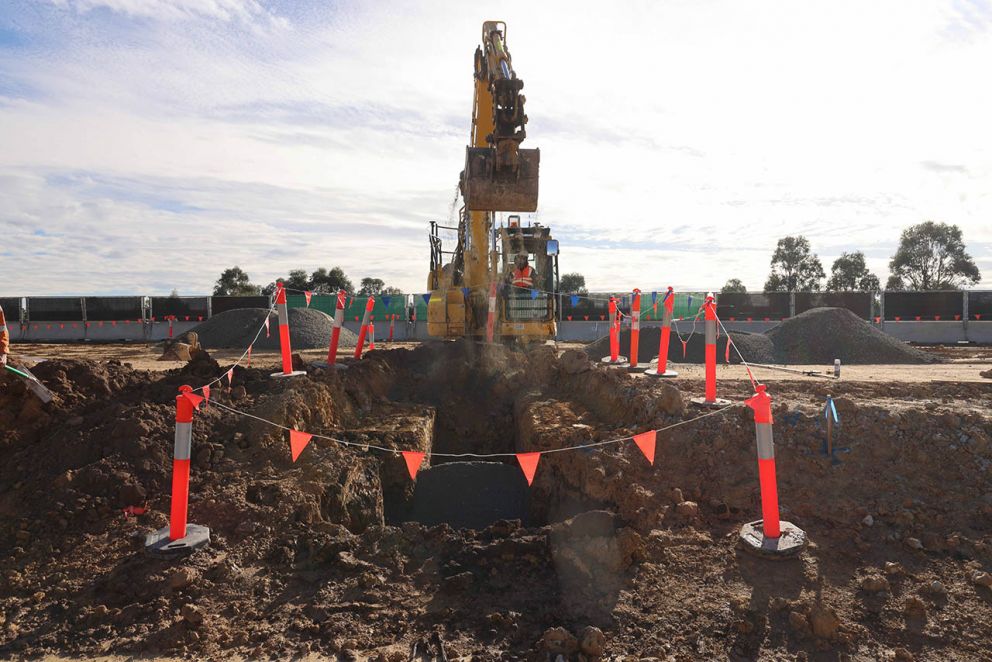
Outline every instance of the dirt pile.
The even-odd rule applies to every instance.
[[[197,334],[200,345],[207,349],[242,349],[248,346],[263,323],[267,312],[263,309],[233,309],[221,313],[198,325],[192,330]],[[288,310],[291,346],[295,349],[316,349],[328,347],[333,327],[333,318],[319,311],[306,308],[292,308]],[[279,349],[278,319],[274,312],[270,317],[270,331],[268,339],[264,328],[253,345],[257,349]],[[357,335],[342,327],[339,340],[340,347],[354,347],[357,343]],[[188,342],[184,334],[176,340]]]
[[[935,363],[941,360],[936,356],[910,346],[877,329],[845,308],[813,308],[785,321],[765,333],[774,344],[776,353],[781,362],[795,364],[814,364],[831,363],[838,358],[845,364],[912,364]]]
[[[684,356],[682,343],[673,329],[670,335],[668,361],[676,363],[705,363],[705,338],[703,334],[703,322],[697,322],[696,333],[689,332],[690,326],[684,328],[682,337],[687,340]],[[731,335],[738,348],[746,361],[758,363],[775,363],[777,357],[774,346],[770,339],[762,334],[753,334],[735,331]],[[647,363],[658,356],[661,327],[647,327],[641,329],[639,336],[639,363]],[[586,351],[592,359],[597,360],[610,354],[609,335],[587,345]],[[630,330],[625,328],[620,335],[620,354],[626,356],[630,347]],[[717,342],[719,363],[725,361],[726,335],[721,332]],[[741,362],[737,353],[731,347],[730,362],[736,364]]]
[[[900,647],[919,659],[981,659],[992,646],[991,595],[984,575],[992,568],[991,384],[884,384],[780,382],[774,390],[776,459],[783,515],[806,530],[813,544],[797,562],[768,563],[734,551],[738,526],[759,516],[752,414],[742,406],[659,434],[653,465],[631,442],[542,455],[528,497],[529,525],[512,519],[469,530],[407,521],[416,494],[400,449],[425,452],[422,470],[460,460],[430,453],[505,453],[505,468],[519,471],[513,453],[606,442],[696,417],[684,401],[703,392],[699,382],[661,383],[598,366],[579,351],[517,350],[458,341],[371,353],[346,369],[272,380],[263,369],[236,368],[233,385],[218,384],[194,418],[190,521],[211,527],[212,545],[179,562],[151,559],[141,551],[144,534],[167,524],[176,389],[217,369],[208,356],[168,374],[141,373],[124,365],[48,360],[34,371],[56,393],[56,401],[34,411],[24,427],[9,422],[32,398],[12,379],[0,380],[0,430],[5,458],[0,470],[0,657],[123,655],[137,657],[410,659],[410,654],[487,659],[600,659],[888,658]],[[285,430],[229,413],[218,405],[357,444],[349,447],[315,437],[296,463],[291,462]],[[833,430],[837,461],[823,455],[823,397],[834,395],[842,424]],[[476,485],[438,481],[433,498],[452,505]],[[722,395],[738,402],[750,394],[744,383],[728,383]],[[121,511],[131,505],[148,509],[135,517]]]
[[[784,364],[832,364],[837,357],[845,364],[923,364],[941,362],[940,356],[915,348],[880,331],[844,308],[815,308],[784,321],[762,335],[733,330],[731,336],[744,360],[753,363]],[[682,343],[673,328],[670,338],[668,360],[675,363],[705,363],[705,342],[703,322],[698,321],[695,333],[683,329],[683,336],[687,341],[684,357]],[[661,327],[641,328],[639,343],[639,362],[646,363],[657,357]],[[596,360],[609,355],[609,335],[586,346],[587,355]],[[726,335],[719,329],[717,347],[718,362],[723,363],[726,357]],[[621,331],[620,354],[627,355],[630,347],[630,330]],[[729,354],[731,364],[741,362],[733,346]]]

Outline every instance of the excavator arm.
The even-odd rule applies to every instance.
[[[476,89],[471,144],[467,149],[465,166],[460,183],[463,197],[469,211],[511,211],[532,212],[537,210],[540,153],[538,149],[521,149],[520,144],[526,137],[527,116],[524,109],[526,98],[521,92],[524,84],[513,69],[512,58],[505,43],[506,25],[500,21],[488,21],[483,24],[482,41],[475,54],[475,69]]]

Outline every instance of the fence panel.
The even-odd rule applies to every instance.
[[[0,307],[3,311],[8,324],[18,323],[20,319],[20,311],[21,299],[18,297],[0,297]]]
[[[946,320],[952,321],[959,318],[963,312],[963,291],[941,291],[939,292],[884,292],[884,311],[886,320],[894,320],[898,317],[903,321],[915,321],[918,316],[921,321]]]
[[[733,318],[737,320],[745,320],[749,318],[753,320],[771,320],[778,321],[789,317],[791,295],[787,292],[750,292],[748,293],[733,293],[721,294],[717,296],[717,314],[721,319],[726,320]]]
[[[265,296],[214,296],[210,298],[211,304],[211,315],[215,315],[232,310],[247,308],[268,308],[269,304],[269,297]]]
[[[138,320],[142,319],[142,297],[85,297],[86,309],[86,320],[93,321]]]
[[[992,291],[972,291],[968,293],[968,309],[969,319],[976,320],[992,320]]]
[[[79,297],[30,297],[27,301],[29,320],[34,321],[83,321],[83,298]]]
[[[168,297],[151,297],[151,317],[159,320],[174,316],[179,320],[186,320],[195,321],[201,319],[207,319],[209,312],[210,297]]]

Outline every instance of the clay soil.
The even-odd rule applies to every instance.
[[[376,351],[342,371],[320,371],[285,381],[269,378],[275,357],[261,353],[251,369],[236,369],[233,385],[214,388],[211,405],[195,414],[190,521],[211,527],[211,545],[180,561],[159,560],[143,553],[144,534],[167,525],[175,395],[180,384],[200,385],[220,373],[219,354],[185,365],[150,361],[151,349],[136,347],[125,362],[65,354],[56,346],[17,347],[22,354],[51,357],[31,369],[56,395],[43,407],[14,377],[0,377],[0,656],[17,657],[120,655],[125,657],[375,659],[629,659],[986,660],[992,646],[992,499],[992,381],[976,376],[984,355],[961,357],[977,363],[892,367],[894,378],[878,382],[879,368],[859,365],[838,382],[768,372],[765,378],[774,401],[777,471],[783,518],[805,529],[811,544],[797,559],[768,562],[738,549],[737,530],[760,514],[752,414],[741,403],[752,391],[741,366],[720,367],[720,395],[736,403],[725,411],[660,434],[653,467],[632,443],[542,455],[525,517],[472,530],[412,523],[413,486],[401,457],[362,445],[428,452],[423,470],[452,458],[430,458],[430,452],[509,453],[553,449],[632,435],[701,416],[687,400],[704,392],[701,378],[688,367],[671,383],[597,366],[580,351],[540,347],[527,352],[455,342]],[[220,404],[292,427],[351,441],[356,447],[315,439],[294,465],[284,430],[226,411]],[[841,420],[833,459],[824,454],[823,402],[833,394]],[[128,506],[146,507],[144,515],[124,516]]]

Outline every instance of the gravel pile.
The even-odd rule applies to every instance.
[[[701,320],[696,326],[696,332],[690,336],[691,323],[679,325],[683,338],[687,339],[684,358],[682,344],[673,326],[670,338],[668,360],[677,363],[705,363],[705,341],[703,324]],[[736,331],[732,333],[733,340],[746,361],[758,363],[776,363],[775,349],[770,339],[764,335]],[[657,356],[661,331],[660,327],[641,328],[639,339],[639,363],[647,363]],[[597,360],[609,354],[609,335],[587,345],[586,350],[591,359]],[[726,335],[721,332],[717,342],[717,358],[720,363],[724,362],[726,350]],[[630,343],[630,330],[623,330],[620,339],[620,354],[625,356],[629,353]],[[730,362],[735,364],[740,362],[736,352],[731,347]]]
[[[192,328],[198,335],[198,341],[205,349],[241,349],[247,347],[263,323],[267,310],[258,308],[246,308],[223,312]],[[322,312],[305,308],[289,308],[290,339],[293,350],[327,348],[333,328],[333,319]],[[266,338],[264,328],[253,346],[258,350],[279,349],[278,319],[274,312],[270,318],[270,337]],[[357,335],[342,327],[338,346],[356,346]],[[179,341],[185,341],[181,335]]]
[[[915,348],[881,331],[845,308],[824,307],[812,309],[789,319],[764,334],[774,343],[776,352],[781,362],[793,364],[829,364],[838,358],[845,364],[913,364],[940,363],[940,357]]]

